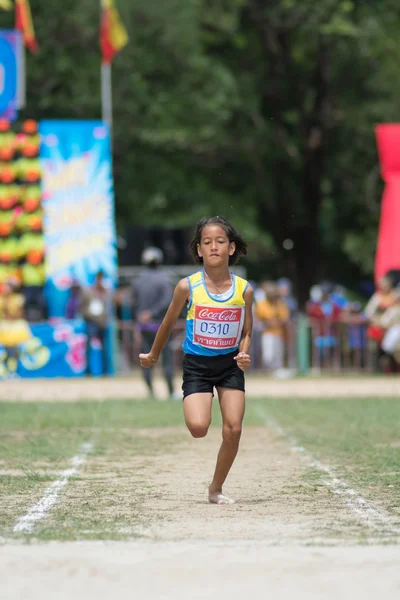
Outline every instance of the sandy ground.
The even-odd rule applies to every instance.
[[[307,469],[300,457],[289,450],[287,442],[268,428],[244,428],[239,453],[223,490],[237,502],[230,506],[210,506],[207,500],[207,487],[214,468],[216,456],[221,440],[221,432],[215,428],[210,430],[206,438],[195,440],[181,430],[164,429],[157,432],[154,443],[164,447],[169,438],[180,436],[181,442],[171,452],[154,454],[150,457],[133,457],[125,466],[128,472],[138,474],[121,480],[121,470],[116,480],[109,472],[108,489],[115,485],[126,492],[126,500],[135,496],[140,506],[141,524],[128,529],[126,533],[153,540],[168,541],[209,540],[238,541],[261,540],[266,545],[308,544],[353,542],[365,535],[371,540],[372,532],[365,528],[345,506],[339,496],[334,496],[326,486],[316,490],[302,479]],[[152,437],[157,430],[141,430],[143,435]],[[120,503],[118,514],[122,516]]]
[[[230,600],[242,600],[246,598],[268,598],[279,600],[321,600],[354,599],[375,600],[379,598],[398,600],[400,592],[400,548],[392,547],[305,548],[288,547],[274,549],[261,543],[222,543],[206,542],[153,543],[149,542],[105,543],[94,542],[0,547],[0,590],[2,600],[84,600],[108,600],[112,598],[141,598],[147,600],[197,600],[226,598]]]
[[[237,600],[247,594],[286,600],[354,598],[397,600],[400,596],[400,546],[384,531],[370,531],[328,488],[311,486],[304,477],[307,469],[300,456],[291,452],[287,442],[269,428],[245,428],[239,456],[224,488],[238,502],[230,507],[210,506],[206,501],[206,487],[213,469],[221,433],[214,428],[205,439],[193,440],[184,429],[140,430],[138,435],[151,437],[164,448],[169,436],[179,440],[167,453],[126,457],[116,473],[111,457],[90,457],[82,470],[84,481],[70,482],[59,499],[60,507],[68,512],[79,502],[89,503],[94,500],[104,522],[113,522],[119,514],[124,533],[138,540],[129,542],[21,543],[0,541],[0,598],[6,600],[71,600],[98,600],[133,596],[151,600],[226,598]],[[24,382],[18,381],[3,383],[0,389],[1,400],[75,400],[79,398],[136,398],[146,395],[140,378],[110,380]],[[280,381],[249,377],[248,395],[295,396],[400,396],[398,379],[319,379]],[[99,483],[107,489],[107,497],[100,497],[95,478],[90,482],[91,473],[104,475]],[[131,516],[135,506],[140,514],[139,522]],[[163,382],[157,381],[158,392],[163,390]]]
[[[127,378],[63,379],[39,380],[16,380],[4,381],[0,383],[0,401],[74,401],[82,399],[141,399],[147,397],[147,390],[141,377],[137,376]],[[261,377],[257,375],[247,375],[246,380],[246,388],[248,396],[292,397],[316,397],[320,398],[335,397],[376,397],[380,396],[400,398],[400,377],[312,378],[281,380]],[[155,379],[155,391],[159,399],[166,399],[167,395],[165,382],[157,375]],[[181,379],[176,377],[176,390],[180,390]]]

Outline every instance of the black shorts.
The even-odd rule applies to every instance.
[[[213,387],[222,387],[239,390],[245,392],[245,386],[244,373],[232,358],[238,354],[237,350],[231,353],[218,356],[201,356],[189,354],[184,354],[183,365],[183,380],[182,389],[184,398],[189,395],[196,393],[213,393]]]

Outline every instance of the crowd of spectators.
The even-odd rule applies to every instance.
[[[328,364],[334,353],[340,358],[340,353],[359,351],[360,355],[360,366],[364,367],[366,362],[365,355],[369,353],[373,370],[380,372],[398,372],[400,361],[400,288],[396,287],[393,279],[388,274],[379,281],[375,292],[364,306],[362,301],[349,299],[348,293],[342,286],[327,282],[323,282],[310,288],[310,296],[305,308],[309,326],[312,347],[319,367]],[[263,368],[271,372],[283,374],[292,370],[293,365],[288,348],[294,342],[294,326],[299,310],[296,298],[292,295],[290,281],[286,279],[281,279],[276,282],[266,280],[255,285],[255,343],[261,354]]]
[[[308,302],[301,312],[306,314],[311,335],[311,344],[320,365],[342,346],[343,334],[345,330],[346,350],[370,354],[372,368],[378,372],[398,372],[400,361],[400,288],[390,276],[386,274],[378,283],[376,290],[365,305],[360,300],[352,301],[344,287],[327,282],[323,282],[311,288]],[[265,280],[258,283],[252,282],[255,289],[253,353],[265,372],[292,374],[295,370],[295,351],[288,352],[295,347],[296,324],[300,310],[290,282],[286,277],[277,281]],[[135,325],[143,352],[150,345],[172,295],[172,285],[157,268],[162,263],[162,252],[156,248],[151,248],[143,253],[144,274],[129,289],[129,318]],[[92,286],[83,287],[77,280],[72,280],[65,312],[66,319],[82,318],[87,326],[87,373],[90,374],[89,350],[93,340],[97,339],[102,350],[102,372],[107,372],[106,334],[111,317],[120,311],[122,302],[119,289],[115,294],[104,280],[104,273],[99,271]],[[17,279],[9,278],[0,289],[0,345],[9,348],[15,347],[24,342],[28,335],[28,323],[44,321],[48,317],[43,290],[21,288]],[[173,396],[173,351],[170,343],[165,349],[162,364],[169,392]],[[147,377],[146,382],[151,396],[153,393],[152,380]],[[363,358],[359,366],[366,366]]]
[[[94,338],[100,343],[102,350],[102,371],[104,375],[107,371],[107,331],[112,314],[122,319],[127,316],[127,320],[134,323],[135,334],[139,339],[140,352],[148,352],[154,340],[158,327],[165,315],[173,294],[173,286],[164,274],[157,268],[163,263],[163,253],[158,247],[147,247],[142,254],[143,272],[134,280],[132,285],[123,286],[114,293],[107,284],[102,271],[98,271],[93,287],[82,287],[77,279],[72,281],[65,314],[67,319],[81,318],[86,322],[87,340],[87,375],[91,374],[90,369],[89,351]],[[173,352],[170,339],[162,352],[161,363],[170,398],[175,397],[173,381],[174,369]],[[154,391],[152,378],[153,370],[142,370],[148,390],[149,397],[154,397]]]

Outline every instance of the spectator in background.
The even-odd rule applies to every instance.
[[[266,295],[265,288],[268,284],[273,283],[273,282],[266,280],[264,280],[254,284],[250,284],[253,285],[254,293],[254,303],[256,304],[266,300]]]
[[[82,292],[80,284],[78,280],[73,279],[71,285],[70,291],[70,295],[66,307],[66,319],[75,319],[80,316],[81,302],[81,294]]]
[[[5,356],[2,356],[2,363],[7,366],[7,370],[12,373],[16,372],[19,355],[19,346],[30,339],[32,336],[28,323],[25,319],[24,310],[25,299],[19,290],[19,283],[17,279],[11,278],[4,283],[0,299],[0,343],[4,348],[4,352]]]
[[[286,304],[281,298],[278,287],[273,283],[268,282],[264,286],[267,299],[257,302],[255,311],[257,319],[261,322],[263,329],[261,344],[263,365],[266,369],[274,371],[283,368],[285,330],[289,317],[289,310]]]
[[[158,247],[149,247],[142,252],[141,262],[146,268],[142,273],[133,283],[133,316],[140,329],[141,337],[141,353],[148,354],[151,349],[158,329],[167,311],[173,295],[173,287],[164,274],[158,270],[163,261],[163,253]],[[170,398],[175,398],[173,382],[174,368],[172,347],[170,338],[164,347],[161,355],[163,371],[166,381]],[[154,392],[152,379],[153,369],[142,369],[144,378],[149,391],[150,397],[154,397]]]
[[[347,324],[348,340],[349,348],[352,350],[359,350],[364,349],[366,344],[365,327],[365,318],[362,311],[362,307],[360,302],[356,301],[354,302],[349,302],[346,306],[346,318],[345,323]]]
[[[385,358],[385,351],[382,349],[381,344],[386,332],[385,324],[381,322],[382,317],[389,308],[393,306],[396,300],[396,296],[393,281],[390,276],[385,275],[379,281],[375,292],[369,300],[364,310],[364,314],[367,320],[368,324],[366,332],[368,346],[373,358],[373,368],[376,373],[385,369],[384,362],[387,362],[387,358]]]
[[[367,337],[374,342],[380,344],[385,333],[385,329],[381,323],[381,316],[396,302],[396,294],[392,279],[388,276],[384,276],[379,280],[376,292],[372,296],[366,305],[364,313],[369,322],[369,326],[367,330]]]
[[[346,296],[346,292],[343,286],[337,284],[333,288],[332,292],[330,295],[330,299],[339,307],[341,311],[351,310],[351,304]]]
[[[28,321],[34,323],[45,321],[48,317],[47,304],[42,286],[25,286],[23,289],[23,293],[25,301],[24,304],[25,316]]]
[[[311,321],[314,332],[313,336],[315,345],[318,349],[319,367],[325,358],[331,355],[332,349],[337,345],[338,335],[337,324],[341,314],[341,309],[330,296],[333,287],[328,282],[324,282],[317,286],[313,286],[310,291],[310,299],[307,305],[306,310],[307,314]]]
[[[400,361],[400,289],[395,289],[393,293],[395,299],[393,303],[382,315],[380,319],[380,325],[385,331],[381,344],[381,349],[386,355],[388,359],[387,371],[392,373],[394,372],[398,372],[398,364]]]
[[[22,293],[20,293],[18,280],[16,278],[10,277],[3,285],[0,296],[0,320],[5,321],[19,319],[24,317],[24,309],[25,299]]]
[[[90,349],[92,338],[97,338],[101,341],[102,355],[102,371],[104,375],[107,373],[107,357],[106,334],[109,321],[109,316],[111,309],[111,302],[112,300],[110,290],[104,285],[104,273],[101,269],[96,276],[94,286],[82,290],[81,297],[81,314],[87,325],[87,374],[90,374]]]
[[[298,308],[298,303],[296,299],[292,293],[292,284],[288,278],[280,278],[277,282],[278,289],[280,296],[282,300],[286,305],[289,311],[291,319],[297,314]]]
[[[251,346],[252,350],[252,353],[255,358],[250,367],[250,369],[258,367],[261,362],[261,343],[262,331],[261,324],[257,318],[256,309],[258,303],[266,300],[266,294],[263,288],[263,283],[249,280],[249,284],[253,287],[254,292],[253,313],[253,325],[252,342]]]
[[[312,287],[310,293],[310,300],[307,305],[307,313],[310,318],[316,319],[321,321],[324,320],[330,320],[335,321],[340,317],[341,310],[337,303],[331,298],[331,284],[324,282],[317,286]]]

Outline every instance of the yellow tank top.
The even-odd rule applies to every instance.
[[[186,337],[182,347],[186,354],[206,356],[212,356],[231,353],[237,349],[241,339],[245,310],[244,294],[248,285],[247,281],[237,276],[232,274],[232,290],[231,295],[219,301],[217,295],[212,295],[208,292],[204,280],[204,271],[202,270],[188,277],[190,289],[190,296],[186,321]]]

